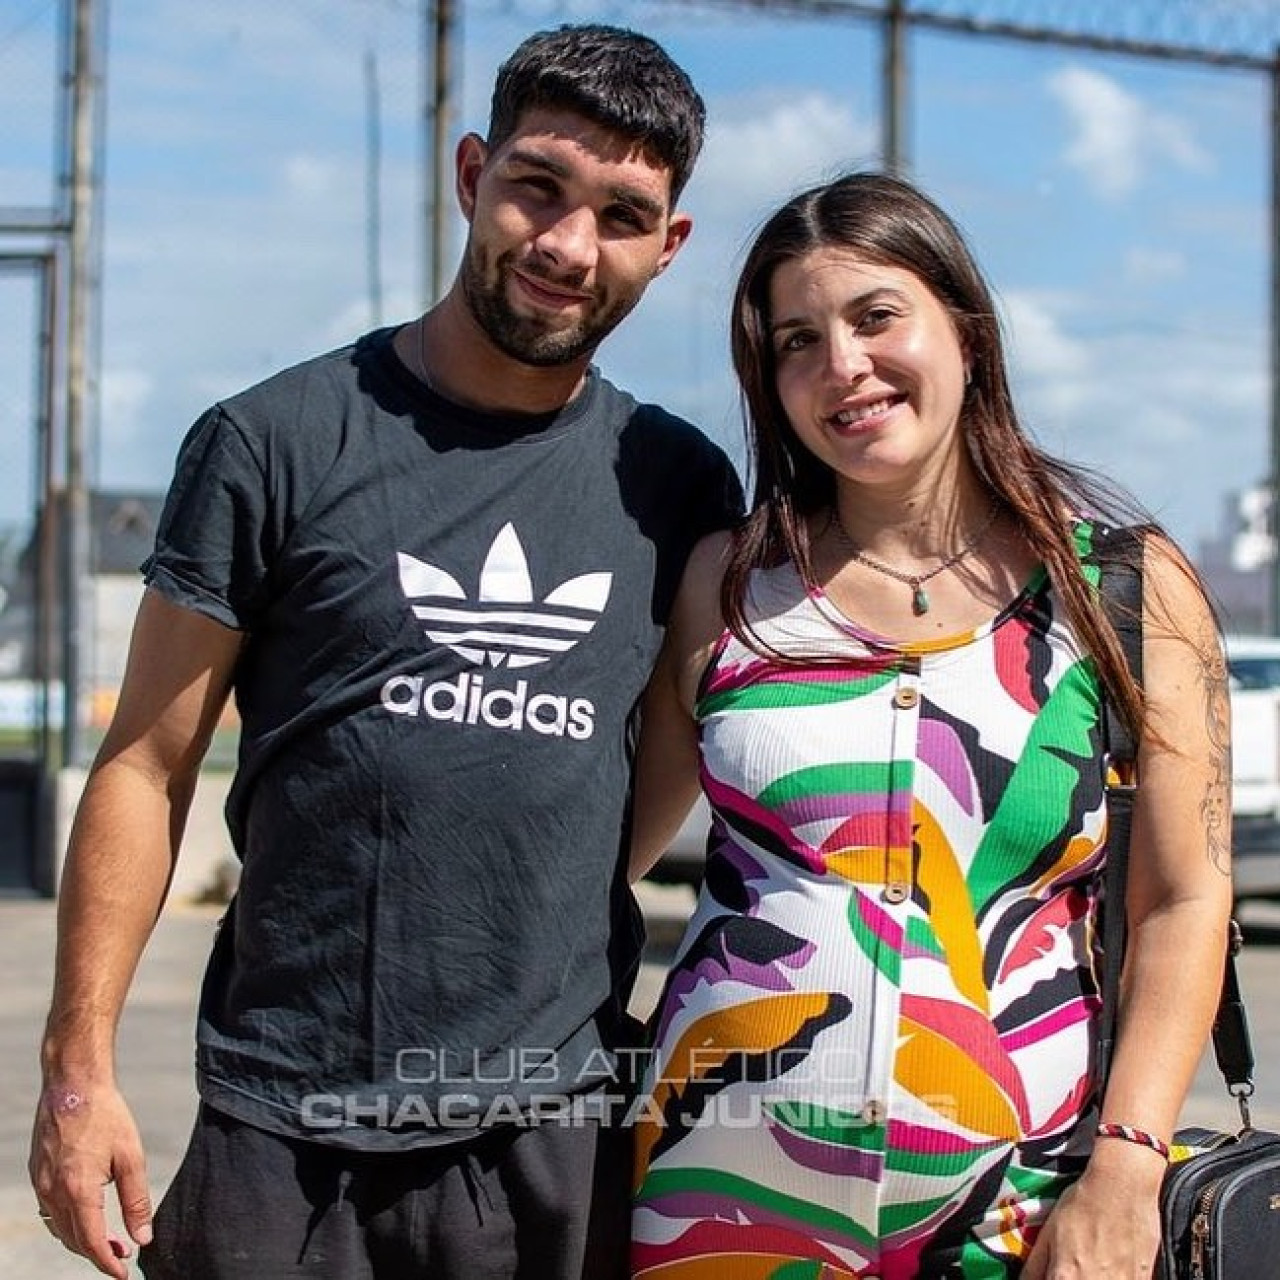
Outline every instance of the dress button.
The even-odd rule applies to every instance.
[[[893,700],[895,706],[900,709],[910,709],[915,707],[919,700],[919,692],[914,686],[902,686],[896,690]]]
[[[909,896],[910,890],[909,885],[901,882],[892,882],[885,886],[881,896],[883,901],[893,904],[904,902]]]
[[[883,1123],[885,1116],[885,1106],[880,1100],[868,1100],[861,1109],[861,1115],[864,1121],[870,1124],[878,1125]]]

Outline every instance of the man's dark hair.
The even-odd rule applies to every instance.
[[[689,178],[702,143],[706,108],[688,76],[654,40],[631,30],[601,24],[575,24],[538,32],[524,40],[500,67],[493,92],[487,142],[497,148],[515,132],[524,113],[541,108],[572,111],[639,144],[646,155],[670,170],[671,201],[674,205]]]

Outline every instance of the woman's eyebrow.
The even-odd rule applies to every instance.
[[[890,286],[876,286],[847,300],[843,307],[861,308],[883,298],[888,298],[904,302],[908,300],[907,295]],[[772,321],[769,327],[772,333],[781,329],[797,327],[811,322],[808,316],[801,314],[797,316],[785,317]]]

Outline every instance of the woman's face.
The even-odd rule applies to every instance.
[[[961,456],[959,418],[965,389],[966,355],[947,310],[917,276],[907,270],[872,264],[843,248],[824,247],[778,266],[770,283],[771,336],[779,397],[798,438],[814,455],[852,483],[912,488],[941,477]]]

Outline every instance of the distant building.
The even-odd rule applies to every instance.
[[[81,658],[84,686],[91,700],[88,712],[90,722],[101,727],[108,717],[123,675],[133,621],[143,589],[139,568],[151,552],[164,498],[163,494],[127,491],[98,491],[89,495],[89,584],[82,606],[88,613],[81,623],[85,642]],[[19,552],[0,561],[0,681],[26,684],[39,676],[37,621],[41,532],[48,529],[54,540],[54,564],[58,564],[55,532],[61,528],[61,498],[41,512]],[[60,652],[63,576],[60,572],[46,588],[50,594],[51,654]],[[60,659],[54,656],[50,675],[60,676]]]
[[[1272,525],[1272,498],[1269,486],[1259,485],[1229,495],[1224,505],[1221,529],[1217,537],[1201,542],[1196,562],[1212,593],[1228,630],[1243,633],[1271,634],[1275,628],[1271,613],[1273,582],[1276,572],[1276,548]]]
[[[35,528],[0,537],[0,892],[55,892],[72,819],[86,773],[83,761],[64,764],[46,775],[42,745],[54,742],[62,714],[60,649],[65,571],[56,572],[48,585],[51,685],[39,680],[36,625],[41,536],[46,532],[52,541],[62,526],[62,502],[38,514]],[[91,493],[88,505],[88,567],[80,607],[80,711],[87,731],[81,753],[91,755],[114,710],[126,663],[133,622],[144,589],[139,569],[152,551],[164,495],[141,492],[102,492]],[[238,872],[222,815],[238,736],[234,711],[229,703],[209,756],[194,797],[183,843],[183,855],[170,890],[174,898],[223,901]],[[45,561],[58,564],[56,544]],[[48,717],[41,715],[46,689]],[[43,736],[39,726],[47,724],[53,732]]]

